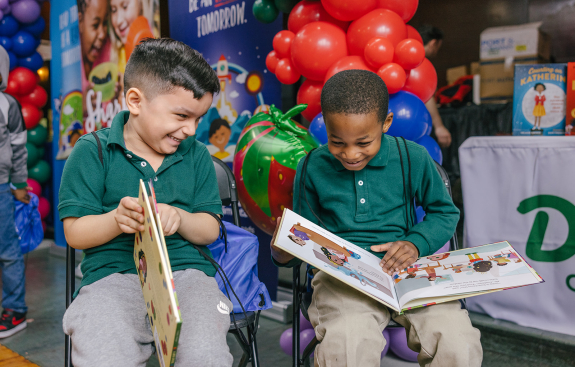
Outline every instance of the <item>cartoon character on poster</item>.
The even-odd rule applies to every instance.
[[[264,103],[262,92],[264,76],[258,71],[249,72],[240,65],[229,62],[225,56],[221,55],[217,63],[212,65],[219,79],[221,91],[215,96],[211,107],[198,126],[196,135],[198,140],[207,145],[209,153],[225,162],[233,162],[236,144],[241,132],[251,117],[256,113],[269,111],[269,106]],[[242,107],[243,111],[237,112]]]
[[[82,121],[82,94],[78,91],[72,91],[61,100],[57,99],[55,105],[60,117],[58,147],[58,151],[56,159],[64,159],[68,157],[77,140],[84,134],[84,131]]]

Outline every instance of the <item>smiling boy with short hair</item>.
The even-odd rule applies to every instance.
[[[430,156],[422,146],[385,135],[393,121],[393,113],[388,114],[388,93],[385,84],[375,73],[361,70],[349,70],[338,73],[328,80],[322,89],[321,104],[329,142],[309,154],[306,171],[303,160],[299,163],[294,183],[293,206],[302,216],[335,234],[381,257],[382,269],[389,274],[407,267],[415,262],[418,257],[432,254],[447,242],[454,233],[459,215]],[[390,311],[385,306],[324,272],[317,270],[311,284],[314,290],[311,304],[308,311],[316,336],[320,342],[315,351],[315,366],[379,366],[382,351],[386,342],[381,333],[392,317],[406,328],[409,348],[419,352],[418,360],[421,366],[444,367],[481,366],[482,352],[478,330],[472,327],[466,310],[462,309],[458,301],[439,304],[407,311],[402,315]],[[292,266],[300,261],[274,245],[272,239],[272,257],[277,266]],[[413,203],[405,197],[413,198],[422,205],[427,214],[423,222],[414,225],[410,208]]]
[[[144,366],[152,353],[154,340],[133,257],[134,233],[143,230],[143,211],[137,200],[140,179],[153,181],[183,322],[178,347],[176,366],[232,366],[232,359],[226,340],[230,315],[217,306],[223,302],[232,310],[232,304],[219,289],[214,277],[215,269],[192,245],[209,245],[219,236],[219,223],[205,211],[221,214],[222,210],[213,162],[205,146],[195,139],[195,131],[200,118],[207,112],[215,94],[219,92],[219,82],[215,73],[198,52],[179,42],[167,38],[143,41],[134,50],[126,67],[125,83],[127,111],[119,113],[114,119],[111,128],[102,129],[79,139],[66,163],[61,181],[59,210],[68,245],[86,252],[81,268],[84,276],[76,297],[64,316],[63,327],[66,334],[71,336],[73,348],[72,354],[74,366]],[[211,255],[207,247],[203,250]]]

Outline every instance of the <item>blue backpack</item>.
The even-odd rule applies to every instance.
[[[41,218],[38,209],[39,199],[35,194],[29,193],[31,199],[29,204],[25,204],[15,199],[14,200],[15,207],[14,218],[16,228],[19,238],[22,254],[25,254],[35,249],[39,245],[42,240],[44,235]]]

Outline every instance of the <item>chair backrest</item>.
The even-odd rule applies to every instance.
[[[217,158],[212,155],[212,159],[216,173],[220,197],[223,205],[232,207],[232,213],[234,224],[238,226],[240,225],[239,219],[238,198],[237,194],[236,181],[233,173],[226,163]]]

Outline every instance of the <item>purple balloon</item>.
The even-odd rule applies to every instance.
[[[311,323],[304,317],[302,312],[300,310],[300,315],[299,319],[300,325],[300,330],[314,329]]]
[[[402,359],[413,362],[417,362],[418,353],[413,351],[408,347],[407,342],[406,330],[403,328],[393,328],[389,330],[391,340],[390,345],[390,350],[397,356]]]
[[[8,0],[0,0],[0,9],[5,9],[8,5],[9,7],[9,3]]]
[[[291,327],[282,333],[280,337],[280,346],[284,353],[291,356],[293,351],[292,344],[293,331]]]
[[[385,347],[384,348],[381,354],[381,358],[382,360],[387,353],[389,349],[390,343],[390,335],[388,330],[386,328],[383,332],[383,335],[386,341]]]
[[[26,24],[31,23],[37,20],[40,15],[40,5],[34,0],[21,0],[12,4],[12,15],[19,21]]]
[[[300,333],[300,353],[304,353],[303,352],[308,345],[315,336],[315,333],[313,329],[305,329],[307,330],[302,330]],[[313,358],[315,352],[311,352],[313,353],[309,356]]]

